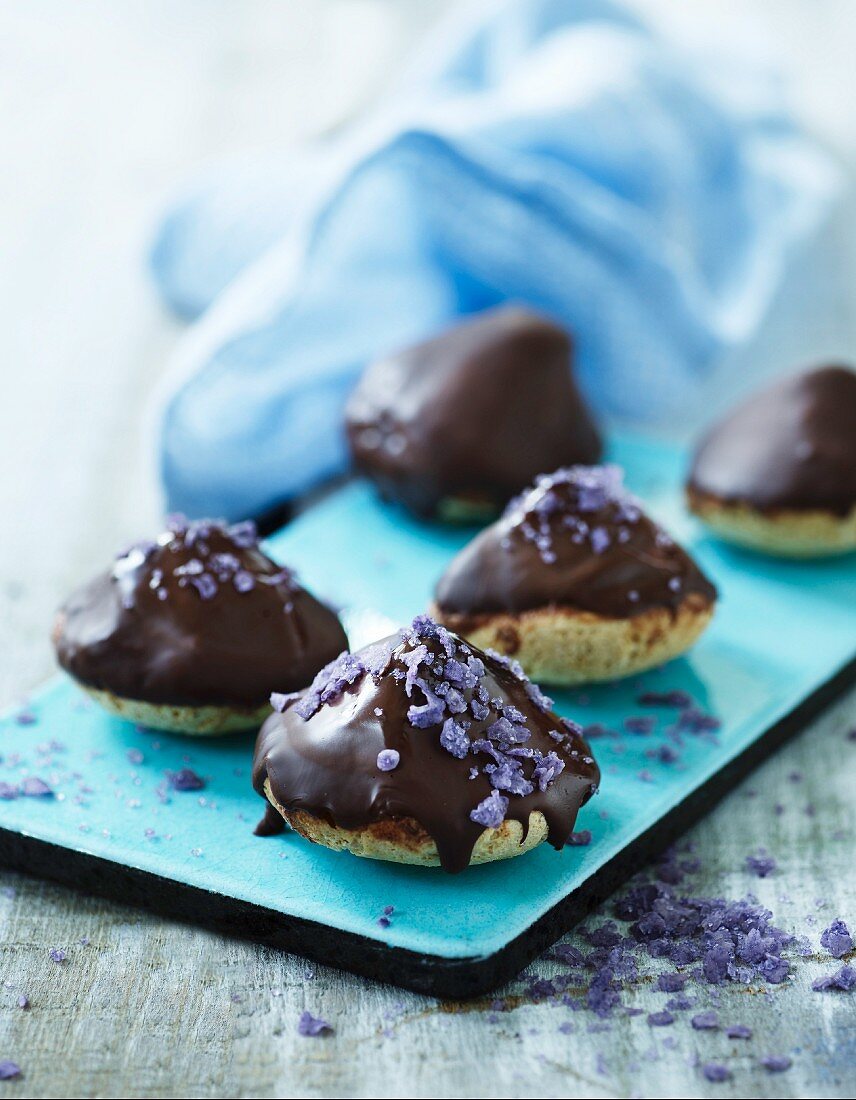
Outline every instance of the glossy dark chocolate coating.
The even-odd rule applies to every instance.
[[[443,869],[457,873],[468,866],[474,845],[485,827],[471,820],[470,813],[493,790],[485,774],[469,779],[471,766],[490,758],[472,754],[458,760],[439,744],[440,726],[416,729],[407,720],[408,707],[414,702],[388,670],[377,680],[368,673],[336,702],[326,705],[306,721],[292,707],[267,719],[258,735],[253,766],[253,786],[262,795],[268,778],[274,800],[286,810],[300,810],[347,830],[386,820],[415,820],[434,840]],[[599,781],[599,770],[581,736],[565,730],[557,716],[534,706],[521,682],[507,669],[473,647],[469,648],[485,662],[488,691],[520,709],[532,734],[529,745],[545,753],[555,750],[566,766],[544,793],[536,788],[530,795],[510,797],[506,818],[520,822],[526,835],[530,813],[540,811],[547,820],[550,844],[561,849],[573,829],[579,808],[588,800]],[[377,754],[386,748],[398,750],[401,760],[395,770],[384,772],[377,767]],[[489,719],[471,724],[470,739],[476,740],[496,717],[494,713]],[[555,729],[567,734],[566,747],[560,747],[548,734]],[[400,639],[396,636],[384,642],[392,649]]]
[[[172,570],[200,557],[200,550],[179,538],[158,544],[146,553],[135,550],[72,595],[61,608],[55,640],[59,663],[83,684],[129,699],[158,704],[202,706],[215,705],[257,708],[265,705],[274,686],[290,692],[307,686],[317,672],[348,644],[337,615],[290,579],[271,585],[258,582],[250,591],[238,592],[231,583],[220,585],[215,597],[204,600],[192,584],[180,584]],[[237,548],[224,532],[216,529],[205,541],[211,553],[235,554],[244,570],[256,577],[275,577],[282,569],[255,547]],[[152,583],[161,572],[167,596],[160,600]]]
[[[534,494],[511,506],[501,518],[477,535],[453,560],[437,585],[435,599],[441,614],[469,618],[475,626],[483,617],[498,613],[518,613],[534,609],[559,608],[590,612],[609,618],[626,618],[660,607],[675,612],[686,596],[695,593],[707,602],[714,601],[717,592],[687,553],[638,508],[636,522],[626,522],[626,504],[612,499],[594,511],[578,512],[572,486],[554,486],[562,507],[549,515],[548,526],[551,551],[556,560],[546,561],[535,543],[523,535],[523,524],[535,525],[539,521]],[[595,553],[588,538],[576,542],[564,522],[569,515],[583,518],[590,527],[604,530],[610,542],[602,552]],[[465,623],[455,619],[457,629],[465,630]]]
[[[369,366],[349,402],[346,417],[348,437],[356,467],[374,480],[385,497],[400,501],[418,515],[432,516],[444,500],[464,501],[497,510],[541,472],[564,464],[596,462],[601,452],[601,440],[571,376],[571,341],[564,331],[538,315],[520,308],[506,307],[484,313],[453,328],[439,336]]]
[[[823,510],[844,517],[856,504],[856,373],[843,366],[827,366],[787,378],[749,397],[709,430],[696,452],[688,482],[690,494],[702,494],[727,504],[742,503],[763,511],[794,510]]]

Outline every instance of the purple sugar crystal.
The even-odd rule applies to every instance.
[[[691,1019],[691,1024],[694,1030],[712,1030],[717,1029],[719,1025],[718,1016],[715,1011],[706,1011],[694,1015]]]
[[[844,921],[839,918],[833,921],[822,933],[820,939],[821,946],[825,948],[833,957],[838,958],[842,957],[853,949],[853,940]]]
[[[672,1013],[667,1010],[662,1010],[648,1015],[648,1022],[651,1027],[658,1027],[669,1026],[673,1024],[675,1019]]]
[[[762,1066],[769,1072],[775,1073],[787,1071],[792,1065],[792,1059],[785,1055],[768,1055],[760,1059]]]
[[[592,838],[592,834],[590,830],[582,830],[580,831],[571,833],[565,843],[568,846],[588,846],[591,842]]]
[[[60,964],[67,960],[67,954],[63,949],[57,948],[51,948],[49,952],[49,956],[54,963]]]
[[[21,1076],[21,1070],[18,1064],[10,1060],[2,1060],[0,1063],[0,1080],[11,1080]]]
[[[388,772],[394,770],[398,765],[400,761],[400,753],[394,749],[382,749],[377,756],[377,765],[378,769],[384,772]]]
[[[470,742],[464,725],[452,718],[448,718],[443,724],[440,736],[440,743],[445,750],[458,759],[465,759],[470,749]]]
[[[683,709],[692,705],[692,698],[688,693],[678,690],[673,690],[664,692],[650,691],[643,692],[637,697],[637,701],[641,706],[663,707]]]
[[[273,692],[270,696],[270,704],[273,710],[279,713],[283,713],[289,706],[297,701],[300,697],[300,693],[285,693]]]
[[[650,733],[654,728],[656,720],[653,716],[630,716],[624,720],[624,727],[628,732],[637,734],[646,735]]]
[[[175,772],[168,772],[167,777],[170,787],[176,791],[195,791],[203,789],[206,785],[205,780],[189,767],[185,767]]]
[[[353,686],[360,681],[367,671],[366,667],[357,655],[345,651],[320,671],[294,708],[295,712],[307,722],[325,704],[339,700],[347,688]]]
[[[758,877],[763,878],[767,877],[776,869],[777,865],[776,860],[762,849],[758,854],[747,856],[745,861],[747,869]]]
[[[724,1065],[717,1063],[707,1063],[701,1067],[702,1073],[706,1080],[716,1083],[723,1082],[729,1080],[731,1076],[730,1070]]]
[[[27,777],[22,781],[20,790],[23,795],[29,797],[52,797],[54,793],[52,789],[45,781],[38,777]]]
[[[497,828],[503,823],[509,804],[509,799],[495,789],[470,812],[470,819],[474,822],[487,828]]]
[[[533,770],[532,777],[541,792],[545,792],[557,776],[563,771],[565,766],[564,761],[560,759],[554,751],[550,751],[542,756]]]
[[[856,986],[856,969],[848,965],[844,965],[835,973],[815,980],[812,984],[813,991],[823,991],[836,990],[844,992],[851,992]]]
[[[601,525],[592,529],[590,536],[590,542],[593,552],[598,555],[602,554],[608,549],[611,544],[611,538],[607,529]]]
[[[674,973],[666,973],[659,975],[656,986],[659,991],[673,993],[678,993],[684,990],[686,982],[686,978],[681,975]]]
[[[729,1039],[734,1039],[747,1040],[752,1038],[752,1030],[748,1027],[744,1025],[732,1025],[727,1028],[726,1034]]]
[[[327,1021],[320,1017],[316,1017],[310,1011],[304,1011],[301,1015],[298,1021],[297,1028],[298,1034],[305,1037],[317,1037],[326,1034],[333,1033],[334,1029]]]
[[[245,594],[251,591],[255,588],[255,580],[252,574],[248,571],[244,569],[238,569],[234,574],[232,578],[232,584],[236,591],[241,594]]]

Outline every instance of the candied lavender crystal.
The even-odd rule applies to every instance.
[[[792,1061],[790,1057],[782,1055],[769,1055],[761,1058],[761,1065],[770,1072],[776,1073],[788,1070],[792,1066]]]
[[[255,525],[251,520],[229,525],[223,521],[206,519],[191,522],[181,515],[167,517],[166,530],[157,541],[145,540],[136,543],[117,556],[113,571],[114,577],[120,581],[145,562],[159,546],[175,551],[192,549],[194,556],[173,568],[170,575],[181,588],[192,587],[203,601],[215,600],[222,587],[229,585],[240,594],[248,594],[260,583],[271,586],[284,585],[292,592],[298,586],[293,572],[285,567],[273,573],[252,572],[241,563],[240,551],[257,549],[259,540]],[[168,599],[167,578],[163,568],[152,569],[149,586],[160,600]],[[234,549],[212,552],[209,544],[214,535]],[[131,606],[132,597],[125,593],[122,601]],[[290,600],[283,605],[286,611],[292,610]]]
[[[19,1065],[11,1060],[5,1059],[0,1061],[0,1080],[12,1080],[21,1076],[21,1070]]]
[[[320,1017],[316,1017],[310,1011],[304,1011],[301,1015],[298,1021],[297,1028],[298,1034],[305,1037],[317,1037],[323,1034],[328,1034],[334,1031],[333,1027],[327,1021]]]
[[[706,1011],[694,1015],[691,1019],[691,1025],[694,1030],[713,1030],[717,1029],[719,1025],[718,1016],[715,1011]]]
[[[22,782],[20,788],[20,793],[27,797],[48,798],[52,797],[54,793],[52,789],[45,781],[38,777],[27,777]]]
[[[470,813],[471,820],[487,828],[497,828],[503,823],[509,804],[509,799],[500,794],[499,790],[493,790],[490,795],[480,802]]]
[[[757,854],[748,856],[745,861],[747,869],[758,877],[763,878],[767,877],[777,868],[777,862],[762,849]]]
[[[853,940],[844,921],[836,918],[822,933],[820,939],[821,946],[825,948],[833,957],[838,958],[842,957],[853,949]]]
[[[394,749],[384,749],[379,752],[377,756],[377,765],[378,769],[384,772],[388,772],[394,770],[398,765],[400,761],[400,753]]]
[[[553,542],[557,535],[581,544],[586,539],[594,554],[603,554],[612,545],[612,536],[605,525],[593,522],[594,515],[608,511],[610,524],[616,525],[618,542],[627,542],[631,536],[631,528],[641,519],[641,508],[623,486],[623,472],[616,465],[567,467],[537,478],[533,486],[511,502],[505,510],[504,517],[511,527],[535,546],[544,564],[554,564],[557,558]]]
[[[727,1038],[732,1039],[749,1040],[752,1036],[752,1030],[748,1027],[744,1025],[732,1025],[727,1028],[726,1033]]]
[[[832,991],[852,992],[856,987],[856,969],[848,965],[844,965],[835,973],[815,980],[812,984],[813,991]]]
[[[206,785],[205,780],[189,767],[185,767],[176,772],[168,772],[167,777],[170,787],[176,791],[195,791],[203,789]]]
[[[706,1080],[716,1083],[723,1082],[729,1080],[731,1076],[730,1070],[724,1065],[717,1063],[707,1063],[701,1067],[702,1073]]]

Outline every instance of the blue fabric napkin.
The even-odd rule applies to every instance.
[[[170,509],[234,518],[257,513],[346,468],[341,423],[344,401],[367,360],[437,331],[459,317],[512,299],[545,311],[576,334],[579,383],[600,414],[661,422],[679,413],[724,352],[753,335],[796,248],[815,229],[838,190],[837,169],[789,119],[777,81],[761,65],[682,51],[606,0],[497,0],[468,6],[439,31],[385,107],[342,137],[305,151],[227,164],[192,186],[165,217],[151,253],[155,279],[168,304],[184,316],[200,316],[185,337],[169,377],[160,435],[163,480]]]

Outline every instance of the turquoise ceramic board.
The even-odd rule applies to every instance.
[[[6,863],[241,932],[404,984],[443,993],[475,990],[501,980],[582,914],[585,906],[624,872],[622,853],[639,858],[641,840],[666,836],[658,826],[670,821],[672,831],[700,813],[736,779],[740,759],[756,759],[765,734],[830,682],[840,683],[856,652],[856,561],[852,558],[811,564],[778,562],[727,548],[702,534],[681,504],[682,454],[660,444],[629,439],[611,449],[632,488],[669,530],[693,552],[720,589],[721,603],[713,625],[690,656],[632,681],[555,695],[559,712],[616,731],[591,742],[603,772],[601,793],[582,810],[577,827],[592,831],[589,847],[541,848],[519,859],[471,869],[460,875],[369,861],[315,847],[292,834],[262,839],[252,836],[263,806],[249,785],[252,735],[206,741],[141,730],[102,713],[63,678],[53,683],[0,723],[0,792],[13,795],[27,776],[44,779],[54,795],[0,798],[0,856]],[[436,577],[472,532],[421,524],[379,501],[367,485],[350,484],[311,508],[269,542],[273,555],[297,568],[306,586],[343,607],[355,647],[407,621],[428,603]],[[636,699],[641,689],[687,691],[722,723],[716,735],[686,736],[677,761],[659,762],[657,748],[667,743],[675,712],[655,708],[656,729],[644,737],[623,731],[624,718],[641,712]],[[204,791],[175,793],[165,783],[167,773],[186,766],[207,779]],[[381,929],[376,920],[385,906],[395,906],[391,927]]]

